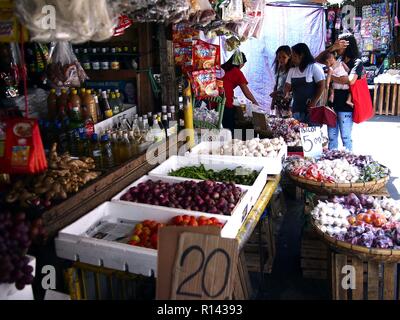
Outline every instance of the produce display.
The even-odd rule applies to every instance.
[[[389,248],[400,249],[400,201],[385,198],[381,200],[371,196],[350,194],[344,197],[334,197],[328,201],[320,202],[314,209],[311,214],[317,227],[323,232],[336,239],[356,245],[377,248]]]
[[[216,110],[208,109],[207,107],[201,106],[202,107],[198,107],[194,108],[194,121],[201,122],[205,122],[215,126],[216,125],[218,124],[219,118],[219,114]]]
[[[238,167],[232,170],[228,169],[224,169],[220,171],[215,171],[211,169],[207,170],[203,164],[199,166],[190,166],[181,168],[170,172],[169,175],[172,176],[188,178],[193,179],[210,180],[222,182],[232,182],[236,184],[247,185],[253,185],[258,176],[259,172],[251,169],[242,167]]]
[[[19,180],[14,183],[11,188],[5,199],[6,203],[11,204],[18,204],[20,208],[27,208],[31,207],[40,208],[50,208],[54,200],[63,200],[67,198],[69,193],[77,193],[79,189],[90,181],[97,178],[101,172],[92,171],[96,168],[92,158],[83,157],[79,159],[73,158],[67,153],[60,157],[56,151],[56,145],[54,145],[49,158],[49,169],[43,174],[34,176],[30,176],[23,180]]]
[[[180,215],[172,218],[167,224],[159,223],[153,220],[146,220],[136,225],[134,230],[128,242],[129,245],[131,245],[155,249],[159,248],[158,247],[158,230],[166,225],[171,226],[193,226],[193,227],[214,225],[222,228],[223,224],[217,219],[213,217],[212,218],[208,218],[204,216],[197,217],[188,215]]]
[[[300,133],[300,129],[308,126],[307,124],[299,122],[299,121],[293,118],[274,118],[270,117],[272,118],[268,118],[268,122],[267,124],[270,128],[272,132],[274,137],[283,137],[284,140],[289,147],[293,147],[302,146],[301,141]]]
[[[280,150],[285,146],[285,142],[281,136],[280,138],[268,139],[262,139],[256,138],[249,140],[244,141],[236,139],[234,139],[222,146],[218,146],[218,147],[200,151],[200,154],[225,155],[241,156],[258,157],[265,157],[276,158],[278,155]]]
[[[5,283],[15,283],[15,285],[18,290],[22,290],[27,285],[32,284],[33,280],[32,271],[33,273],[33,269],[29,264],[29,259],[26,255],[28,250],[32,243],[34,241],[40,236],[44,236],[44,231],[42,227],[42,222],[38,219],[31,223],[28,220],[25,214],[21,212],[16,214],[12,214],[8,212],[2,212],[0,215],[0,284]]]
[[[242,196],[242,190],[232,183],[219,183],[209,180],[200,182],[188,181],[177,183],[170,183],[159,181],[148,180],[137,185],[137,186],[130,188],[128,192],[121,196],[120,200],[175,208],[204,212],[215,214],[230,215]]]
[[[323,155],[317,159],[305,159],[298,156],[289,157],[286,159],[285,170],[291,174],[296,176],[303,177],[309,180],[321,182],[334,183],[344,183],[367,182],[381,179],[389,175],[389,170],[375,161],[369,156],[361,156],[345,151],[328,151],[324,151]]]

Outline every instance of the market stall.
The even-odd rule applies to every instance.
[[[281,177],[309,200],[311,232],[322,240],[332,258],[332,298],[341,300],[346,295],[336,287],[343,277],[339,271],[347,256],[357,268],[368,263],[370,282],[384,281],[386,291],[382,298],[394,298],[394,276],[388,275],[397,267],[399,203],[382,196],[391,171],[368,156],[362,156],[343,151],[327,151],[322,130],[289,117],[283,118],[264,114],[251,103],[238,106],[239,128],[252,130],[255,134],[237,139],[227,130],[222,130],[227,96],[224,87],[222,61],[248,39],[259,37],[265,16],[265,1],[166,1],[154,7],[145,2],[119,1],[71,1],[67,9],[62,1],[53,1],[60,18],[54,28],[44,30],[37,25],[44,13],[24,0],[7,3],[8,19],[13,20],[10,37],[3,40],[1,56],[8,63],[0,72],[2,103],[0,110],[0,229],[2,233],[0,247],[0,297],[10,299],[21,297],[23,288],[28,299],[40,299],[49,294],[42,289],[43,267],[52,266],[56,269],[55,288],[74,300],[105,299],[251,299],[266,290],[264,274],[272,272],[277,250],[272,208],[273,199],[282,193]],[[250,278],[246,247],[255,237],[257,249],[251,271],[258,271],[259,281],[255,286]],[[377,271],[379,264],[384,264],[383,280]],[[354,292],[348,298],[362,298],[361,292]],[[188,255],[195,250],[201,253],[200,258]],[[200,281],[189,281],[194,273]]]

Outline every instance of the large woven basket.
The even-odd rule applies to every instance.
[[[341,183],[329,183],[313,181],[305,178],[296,176],[291,174],[287,174],[294,182],[298,186],[304,189],[317,194],[322,195],[347,195],[351,193],[360,194],[369,194],[374,193],[380,190],[385,186],[389,179],[389,175],[381,179],[368,182],[356,183],[349,183],[345,184]]]
[[[315,224],[313,220],[311,223],[314,229],[320,238],[335,250],[341,253],[348,255],[356,256],[362,260],[381,262],[397,263],[400,262],[400,250],[391,249],[387,249],[369,248],[357,245],[353,245],[349,243],[342,241],[337,240],[327,234],[322,232]]]

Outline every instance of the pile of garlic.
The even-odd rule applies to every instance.
[[[316,224],[322,232],[326,233],[331,236],[338,235],[342,233],[346,233],[349,225],[347,218],[350,214],[349,210],[344,209],[341,204],[329,202],[319,202],[318,204],[311,213],[312,216]]]
[[[391,198],[384,198],[382,199],[375,199],[374,204],[374,209],[381,211],[384,213],[386,219],[390,219],[396,221],[400,221],[400,200],[395,200]]]
[[[254,157],[265,157],[276,158],[278,155],[281,149],[285,147],[285,142],[281,136],[280,138],[268,139],[262,139],[256,138],[249,140],[244,141],[236,139],[234,139],[222,146],[216,148],[210,151],[214,155],[217,154],[222,155]],[[210,150],[202,150],[200,154],[209,154]]]
[[[348,183],[353,182],[353,183],[358,181],[360,177],[360,170],[356,166],[352,165],[345,159],[336,159],[334,160],[322,160],[317,162],[318,168],[322,170],[325,174],[334,178],[337,183]]]

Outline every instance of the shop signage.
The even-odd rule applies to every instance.
[[[316,157],[322,155],[323,149],[322,145],[323,141],[322,137],[321,128],[319,127],[314,127],[316,126],[312,127],[300,128],[301,142],[302,142],[304,157]]]

